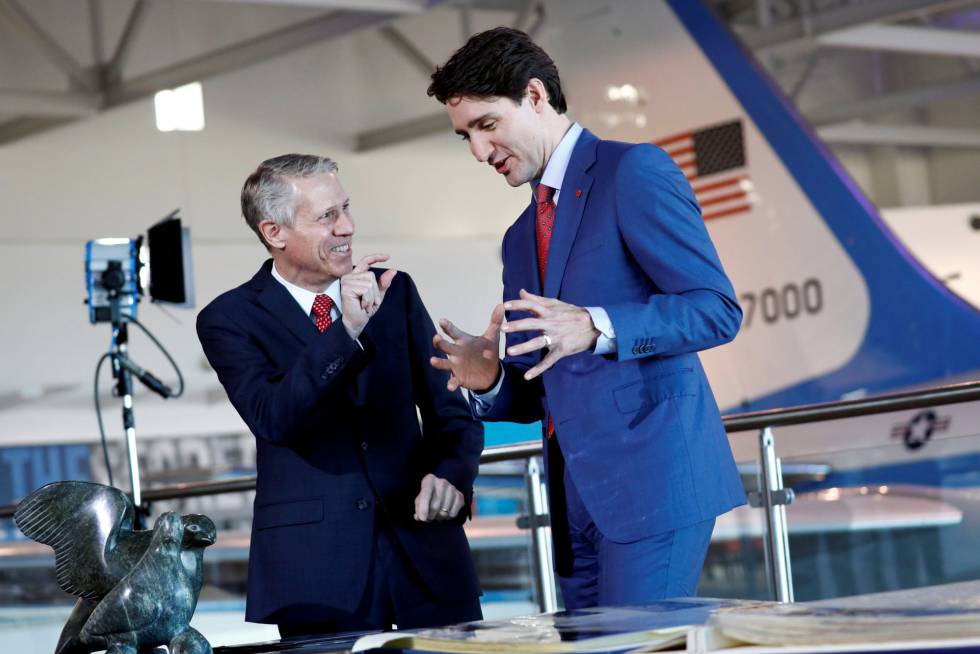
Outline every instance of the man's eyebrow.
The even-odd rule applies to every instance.
[[[467,124],[467,128],[472,129],[476,125],[481,122],[489,118],[497,118],[492,112],[488,112],[470,120]],[[454,130],[457,135],[465,137],[468,133],[466,130],[458,129]]]
[[[341,207],[348,205],[350,202],[350,198],[346,198],[339,203],[326,208],[321,214],[321,216],[325,216],[331,212]]]
[[[493,112],[488,112],[478,117],[473,119],[467,123],[467,128],[473,128],[477,124],[481,122],[489,117],[493,115]]]

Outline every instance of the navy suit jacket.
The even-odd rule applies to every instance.
[[[601,534],[615,542],[628,542],[710,519],[746,501],[716,403],[696,352],[725,343],[735,337],[742,315],[734,292],[710,240],[690,185],[669,156],[654,145],[601,141],[585,129],[576,143],[561,187],[543,289],[537,268],[534,201],[509,229],[503,240],[504,300],[516,299],[521,288],[576,305],[604,307],[610,317],[618,343],[615,354],[600,356],[587,352],[564,358],[534,381],[525,381],[521,375],[540,360],[540,353],[505,358],[502,388],[485,419],[531,422],[552,417],[566,468]],[[536,336],[535,332],[508,335],[508,346]],[[554,519],[561,525],[560,502]]]
[[[465,515],[452,522],[420,523],[413,520],[414,502],[423,476],[430,472],[451,482],[469,501],[483,446],[483,426],[473,420],[461,394],[447,392],[445,376],[430,367],[434,327],[410,277],[399,271],[381,306],[359,337],[363,351],[338,321],[321,334],[282,284],[271,276],[271,259],[246,283],[216,298],[198,316],[197,327],[202,346],[230,399],[257,439],[257,483],[249,560],[246,620],[255,622],[290,623],[333,620],[351,614],[364,591],[373,550],[376,514],[382,512],[416,571],[439,602],[455,602],[479,596],[478,582],[462,526]]]

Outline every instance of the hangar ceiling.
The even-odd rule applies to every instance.
[[[441,26],[448,11],[458,16],[458,44],[489,14],[532,33],[548,23],[547,4],[533,0],[31,0],[0,0],[0,145],[177,86],[255,64],[315,43],[367,30],[376,31],[386,45],[378,57],[400,57],[427,75],[435,61],[424,38],[426,22],[438,12]],[[980,130],[919,120],[916,124],[880,120],[896,112],[915,111],[952,98],[980,98],[980,0],[708,0],[830,143],[914,145],[933,147],[980,148]],[[863,97],[806,99],[807,85],[842,54],[860,52],[876,70],[876,81]],[[394,106],[388,121],[352,135],[360,150],[372,149],[443,129],[446,120],[440,111],[424,117],[400,116]],[[941,73],[924,79],[900,74],[907,62],[920,59],[942,62]],[[188,32],[200,38],[181,39]]]

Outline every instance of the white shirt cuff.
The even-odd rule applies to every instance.
[[[606,311],[601,307],[584,307],[589,313],[595,328],[600,332],[593,353],[599,355],[610,354],[616,352],[616,334],[610,319]]]

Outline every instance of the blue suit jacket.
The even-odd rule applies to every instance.
[[[603,536],[618,542],[627,542],[713,518],[746,501],[719,412],[696,352],[725,343],[735,337],[742,315],[733,290],[709,238],[692,191],[683,174],[665,152],[652,145],[601,141],[585,129],[575,146],[561,188],[543,288],[539,279],[534,231],[535,209],[533,202],[507,232],[503,240],[504,300],[517,298],[520,288],[580,306],[602,306],[610,317],[617,339],[617,353],[601,356],[586,352],[564,358],[534,381],[526,382],[521,374],[540,360],[540,353],[505,358],[503,386],[485,419],[530,422],[552,416],[565,464],[581,497]],[[530,333],[508,335],[508,346],[537,335]]]
[[[216,298],[198,316],[197,327],[202,346],[230,399],[257,439],[257,483],[249,560],[246,620],[255,622],[290,623],[333,620],[350,614],[363,594],[373,551],[376,513],[383,512],[409,560],[438,600],[451,603],[480,595],[475,572],[461,521],[423,524],[413,521],[414,503],[423,476],[430,472],[448,480],[469,499],[483,445],[483,426],[473,420],[461,394],[446,391],[444,375],[429,366],[434,327],[409,276],[400,272],[360,337],[363,350],[348,335],[339,320],[321,335],[284,286],[272,278],[270,259],[250,281]]]

